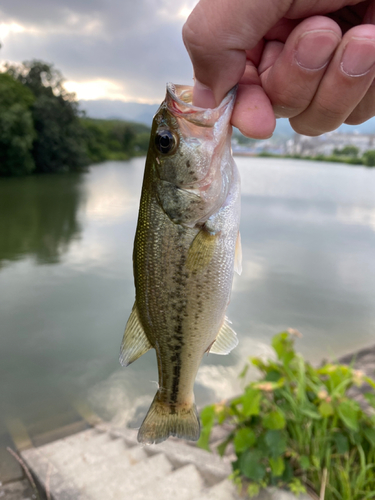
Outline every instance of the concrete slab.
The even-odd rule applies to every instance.
[[[150,455],[161,452],[165,454],[172,464],[177,468],[190,464],[194,464],[200,472],[207,486],[213,485],[226,478],[232,471],[230,461],[225,457],[222,458],[199,448],[185,445],[181,440],[176,440],[170,439],[158,445],[151,445],[144,447],[145,451]],[[110,431],[112,436],[122,436],[129,445],[136,446],[140,446],[136,438],[137,432],[130,429],[122,428],[124,429],[114,429]]]
[[[200,494],[204,487],[204,482],[198,471],[194,465],[190,464],[179,469],[171,474],[149,486],[141,489],[134,493],[131,498],[133,500],[177,500],[190,500]]]
[[[230,480],[226,479],[222,481],[214,486],[203,491],[198,496],[193,498],[192,500],[241,500],[237,492],[235,485]]]
[[[54,465],[40,452],[38,448],[34,448],[21,452],[22,457],[31,472],[43,490],[49,492],[51,500],[87,500],[81,493],[74,482],[68,477],[64,477]]]
[[[172,471],[172,466],[168,459],[162,454],[147,458],[148,459],[126,468],[122,462],[113,462],[106,472],[105,476],[98,476],[95,466],[91,471],[91,476],[95,478],[98,477],[105,477],[105,481],[93,481],[85,486],[85,492],[90,499],[104,500],[125,500],[132,499],[135,492],[149,487],[153,489],[153,485],[160,480],[164,480]]]
[[[0,484],[0,500],[33,500],[35,499],[33,490],[26,479],[14,482],[3,485]]]

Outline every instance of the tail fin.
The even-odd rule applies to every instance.
[[[157,393],[143,422],[138,433],[138,441],[143,444],[158,444],[172,436],[188,440],[198,441],[200,433],[200,422],[194,402],[190,408],[169,406],[158,401],[158,393]]]

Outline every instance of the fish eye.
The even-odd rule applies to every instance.
[[[175,136],[168,130],[162,130],[156,134],[155,141],[156,148],[162,153],[165,154],[169,153],[175,146],[177,141],[176,140]]]

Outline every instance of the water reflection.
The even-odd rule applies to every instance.
[[[32,256],[38,264],[45,264],[58,263],[62,255],[67,252],[70,243],[79,237],[81,230],[77,217],[79,207],[82,202],[82,175],[58,176],[58,179],[47,176],[36,176],[17,179],[1,179],[0,186],[0,266],[6,261],[18,260],[27,256]]]

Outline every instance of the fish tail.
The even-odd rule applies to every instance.
[[[196,407],[194,403],[189,407],[182,405],[172,405],[158,401],[159,391],[155,397],[145,418],[138,432],[138,441],[143,444],[156,444],[161,442],[172,436],[187,440],[196,441],[199,439],[200,431],[200,423]]]

